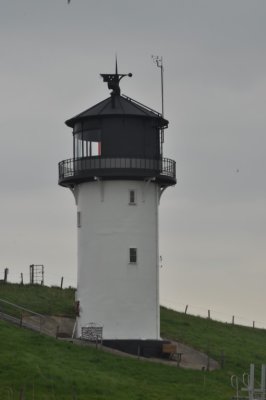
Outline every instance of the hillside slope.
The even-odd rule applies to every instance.
[[[235,394],[230,385],[230,377],[234,372],[240,375],[247,370],[251,361],[257,364],[266,363],[266,331],[229,325],[197,317],[186,315],[162,308],[161,313],[161,326],[162,336],[176,340],[208,353],[212,357],[224,361],[224,368],[213,372],[185,370],[128,358],[115,356],[93,348],[80,347],[19,328],[0,320],[0,399],[18,399],[20,392],[24,391],[24,399],[70,399],[82,400],[93,399],[130,399],[134,400],[147,399],[171,399],[190,400],[194,399],[219,400],[227,400]],[[23,287],[16,285],[9,285],[4,288],[0,286],[1,297],[38,312],[65,315],[73,314],[72,310],[74,294],[57,288]]]

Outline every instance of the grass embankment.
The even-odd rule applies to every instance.
[[[242,374],[252,362],[259,364],[266,361],[266,331],[228,325],[205,319],[178,313],[162,308],[161,316],[162,322],[162,336],[182,341],[219,358],[223,350],[225,355],[225,364],[224,369],[212,372],[184,370],[128,358],[114,356],[92,348],[80,347],[9,325],[0,321],[0,400],[18,399],[20,391],[24,389],[24,399],[48,400],[75,399],[80,400],[91,399],[118,400],[122,399],[135,400],[197,400],[228,400],[235,394],[230,387],[230,374],[235,373]],[[0,297],[45,314],[49,309],[52,314],[68,315],[67,309],[72,307],[74,297],[57,288],[21,287],[14,285],[11,290],[0,288]],[[56,296],[61,297],[60,302],[66,305],[56,306]],[[39,297],[40,301],[32,297]]]
[[[69,288],[61,290],[59,287],[51,287],[36,285],[23,285],[6,283],[8,284],[0,284],[0,299],[3,299],[15,304],[44,315],[56,315],[74,317],[74,300],[75,288]],[[4,313],[5,312],[12,314],[17,314],[18,312],[15,308],[4,303],[0,302],[0,309],[2,308]]]
[[[24,387],[26,399],[47,400],[55,399],[84,400],[92,399],[129,400],[153,400],[165,400],[176,399],[189,400],[197,398],[206,399],[228,399],[229,394],[227,382],[220,382],[219,373],[209,375],[204,386],[204,377],[202,372],[186,371],[179,369],[121,357],[116,357],[95,349],[80,347],[62,342],[17,328],[12,327],[0,321],[0,343],[1,348],[0,367],[0,399],[13,399],[13,397],[8,397],[8,392],[15,393],[14,400],[18,398],[19,392]]]
[[[229,373],[242,373],[249,368],[249,363],[255,363],[259,364],[266,363],[266,330],[262,329],[255,329],[247,327],[218,322],[213,320],[179,313],[165,308],[161,308],[161,336],[173,339],[189,345],[208,354],[218,361],[224,360],[224,368]]]

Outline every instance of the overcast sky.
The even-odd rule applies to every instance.
[[[161,271],[161,303],[183,311],[187,303],[191,312],[207,314],[207,308],[215,311],[216,318],[229,319],[234,314],[242,324],[255,321],[266,326],[265,304],[266,300],[266,251],[265,240],[266,232],[265,183],[266,161],[266,119],[265,106],[266,84],[266,4],[265,0],[108,0],[72,0],[68,6],[66,0],[0,0],[0,180],[1,207],[0,212],[0,275],[8,266],[10,281],[19,282],[21,271],[28,282],[30,264],[45,264],[45,284],[59,284],[63,275],[65,285],[76,286],[76,209],[71,191],[57,186],[57,162],[72,156],[72,130],[64,125],[64,121],[109,96],[107,88],[99,78],[99,73],[114,73],[114,59],[117,52],[120,73],[134,73],[131,79],[125,78],[121,84],[123,93],[157,110],[161,111],[160,88],[160,70],[152,63],[151,54],[163,56],[165,71],[165,116],[169,121],[164,152],[165,156],[177,160],[177,186],[165,190],[160,206],[160,253],[163,259]]]

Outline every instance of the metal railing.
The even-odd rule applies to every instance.
[[[43,315],[13,303],[5,299],[0,299],[0,319],[5,320],[19,326],[51,336],[58,336],[60,332],[60,326],[56,320],[53,316]]]
[[[40,314],[18,305],[8,301],[4,299],[0,299],[0,319],[3,319],[18,325],[22,327],[23,326],[36,331],[36,330],[41,332],[43,323],[43,320],[46,318]]]
[[[87,175],[93,175],[95,171],[109,172],[107,170],[117,170],[118,175],[120,171],[134,173],[134,170],[144,172],[153,176],[162,176],[174,179],[176,178],[176,170],[175,161],[167,158],[159,159],[161,160],[140,158],[116,158],[96,156],[92,157],[88,157],[64,160],[59,163],[59,180],[75,177],[81,177]]]

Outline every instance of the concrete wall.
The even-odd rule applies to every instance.
[[[158,257],[158,212],[159,188],[157,184],[138,181],[100,181],[80,184],[76,189],[77,210],[80,214],[80,226],[78,230],[78,285],[76,299],[80,301],[80,315],[77,319],[77,336],[81,336],[81,327],[91,322],[103,325],[103,335],[105,339],[159,339],[159,315],[158,270],[159,266]],[[136,264],[129,263],[129,248],[137,248],[138,259]],[[129,192],[132,188],[136,193],[136,205],[129,205]]]

